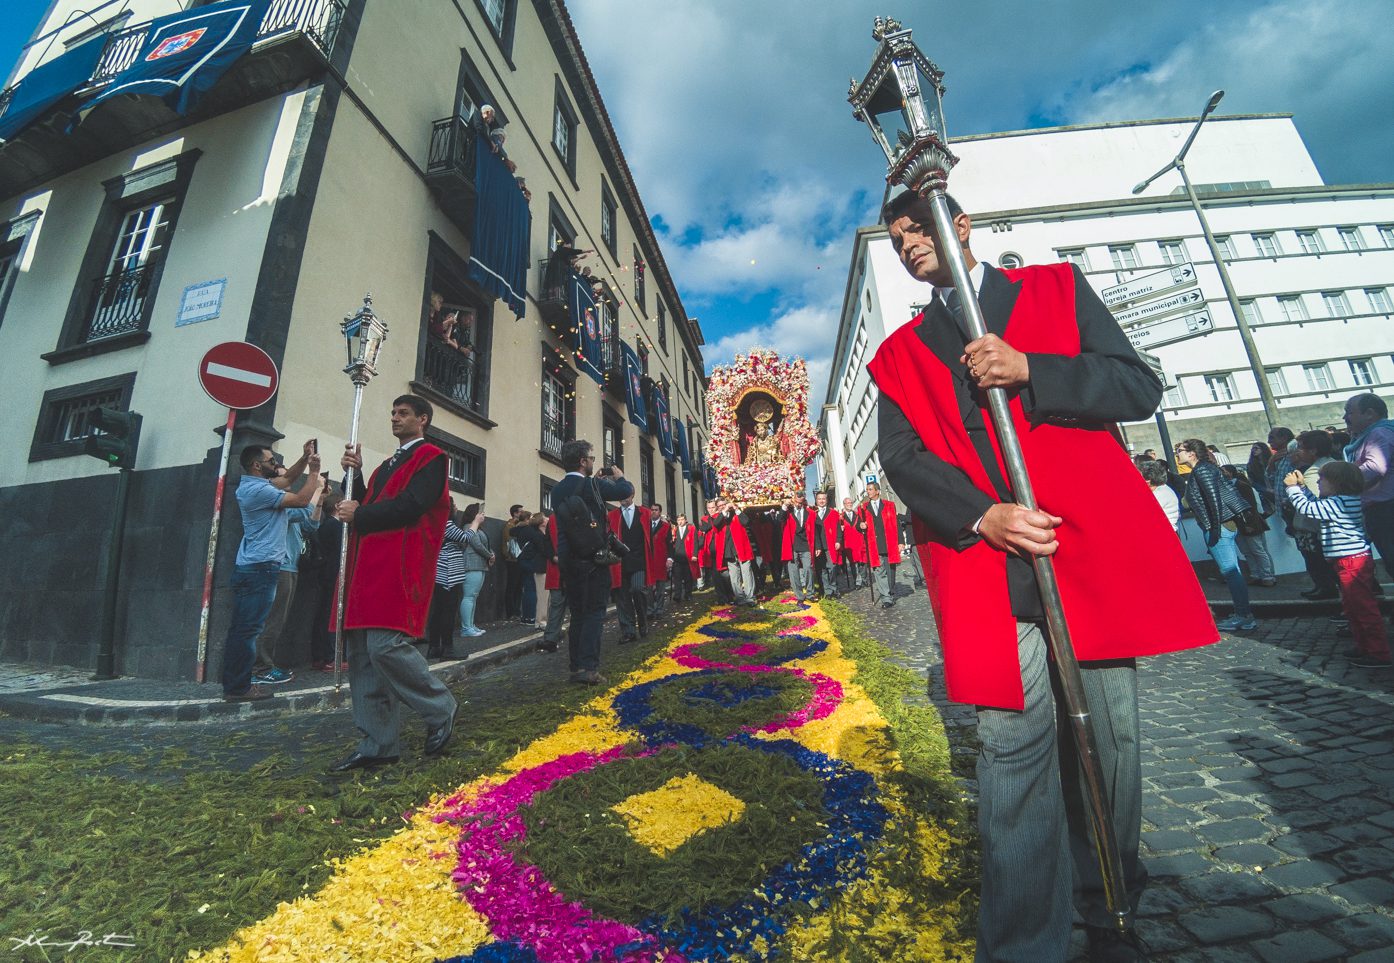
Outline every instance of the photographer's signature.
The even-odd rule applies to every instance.
[[[73,939],[54,939],[45,934],[32,933],[23,938],[9,937],[11,944],[10,951],[15,952],[27,948],[51,949],[60,950],[64,953],[70,953],[77,949],[101,946],[131,948],[136,946],[133,937],[127,934],[109,933],[99,937],[89,930],[80,930]]]

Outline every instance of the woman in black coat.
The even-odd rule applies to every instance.
[[[1179,444],[1176,450],[1178,464],[1191,467],[1186,477],[1185,498],[1197,522],[1205,536],[1207,548],[1228,586],[1234,601],[1234,614],[1216,624],[1222,631],[1251,630],[1258,626],[1251,609],[1247,586],[1240,570],[1236,542],[1238,527],[1234,519],[1250,507],[1211,460],[1206,444],[1198,439],[1187,439]]]

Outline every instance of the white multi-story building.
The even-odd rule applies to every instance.
[[[291,461],[304,439],[316,436],[332,470],[348,430],[351,394],[338,322],[369,293],[391,329],[363,408],[364,459],[374,465],[393,448],[385,419],[392,397],[415,391],[436,407],[428,437],[448,451],[457,505],[484,500],[495,519],[513,502],[536,509],[563,474],[558,454],[563,441],[584,436],[636,481],[644,499],[692,514],[701,495],[655,437],[627,421],[621,346],[635,348],[654,396],[662,396],[694,453],[705,446],[705,383],[699,326],[686,316],[565,6],[561,1],[173,0],[53,0],[0,95],[0,352],[5,364],[0,442],[17,455],[0,467],[0,654],[8,658],[91,666],[96,646],[115,472],[82,454],[91,410],[108,406],[144,414],[120,575],[115,667],[124,674],[192,677],[221,431],[228,414],[198,389],[199,358],[215,343],[246,340],[263,347],[281,367],[280,392],[270,403],[238,415],[233,448],[283,438]],[[187,67],[207,90],[185,111],[148,91],[93,101],[126,85],[133,69],[175,58],[226,26],[228,10],[244,18],[241,51],[220,76],[204,72],[235,43]],[[562,245],[581,250],[602,294],[596,322],[601,360],[589,377],[578,362],[569,271],[547,269]],[[216,672],[239,514],[225,511],[215,584],[210,672]],[[510,172],[480,131],[486,102],[502,125]],[[460,323],[446,339],[444,322],[452,313]]]
[[[952,145],[961,160],[950,176],[951,191],[973,218],[972,248],[977,258],[1004,266],[1072,260],[1098,291],[1183,263],[1193,264],[1201,298],[1160,318],[1205,310],[1214,330],[1168,344],[1152,345],[1144,327],[1156,317],[1130,322],[1122,304],[1114,310],[1138,344],[1159,357],[1171,385],[1161,407],[1172,440],[1198,436],[1244,462],[1250,445],[1268,434],[1257,384],[1198,219],[1175,172],[1159,179],[1138,197],[1130,189],[1171,159],[1194,126],[1194,119],[1107,124],[965,137]],[[1296,430],[1340,424],[1344,399],[1360,391],[1392,393],[1394,373],[1394,184],[1325,185],[1289,115],[1249,115],[1208,119],[1187,157],[1187,167],[1226,262],[1284,425]],[[856,234],[821,430],[824,441],[823,472],[840,493],[878,471],[875,394],[864,365],[889,333],[915,316],[931,291],[910,279],[895,256],[883,225]],[[1134,449],[1162,448],[1154,421],[1124,427]]]

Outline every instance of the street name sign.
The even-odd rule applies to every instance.
[[[1184,311],[1203,308],[1205,299],[1202,291],[1197,288],[1188,290],[1161,298],[1115,314],[1116,321],[1123,326],[1143,321],[1156,319],[1160,317]]]
[[[1189,261],[1171,266],[1165,269],[1104,289],[1101,296],[1106,306],[1112,308],[1179,288],[1197,284],[1195,269]]]
[[[245,410],[258,407],[271,399],[276,393],[279,377],[275,363],[261,348],[246,342],[224,342],[209,349],[200,362],[198,373],[200,383],[206,393],[216,402],[231,409]]]
[[[1213,330],[1214,326],[1209,311],[1199,311],[1177,317],[1171,317],[1135,327],[1127,331],[1128,338],[1135,349],[1152,348],[1205,334]]]

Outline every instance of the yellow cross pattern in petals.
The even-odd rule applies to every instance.
[[[683,777],[674,777],[657,789],[632,796],[611,808],[624,817],[631,836],[660,857],[666,857],[690,839],[706,830],[733,822],[743,814],[745,806],[741,800],[690,772]]]

